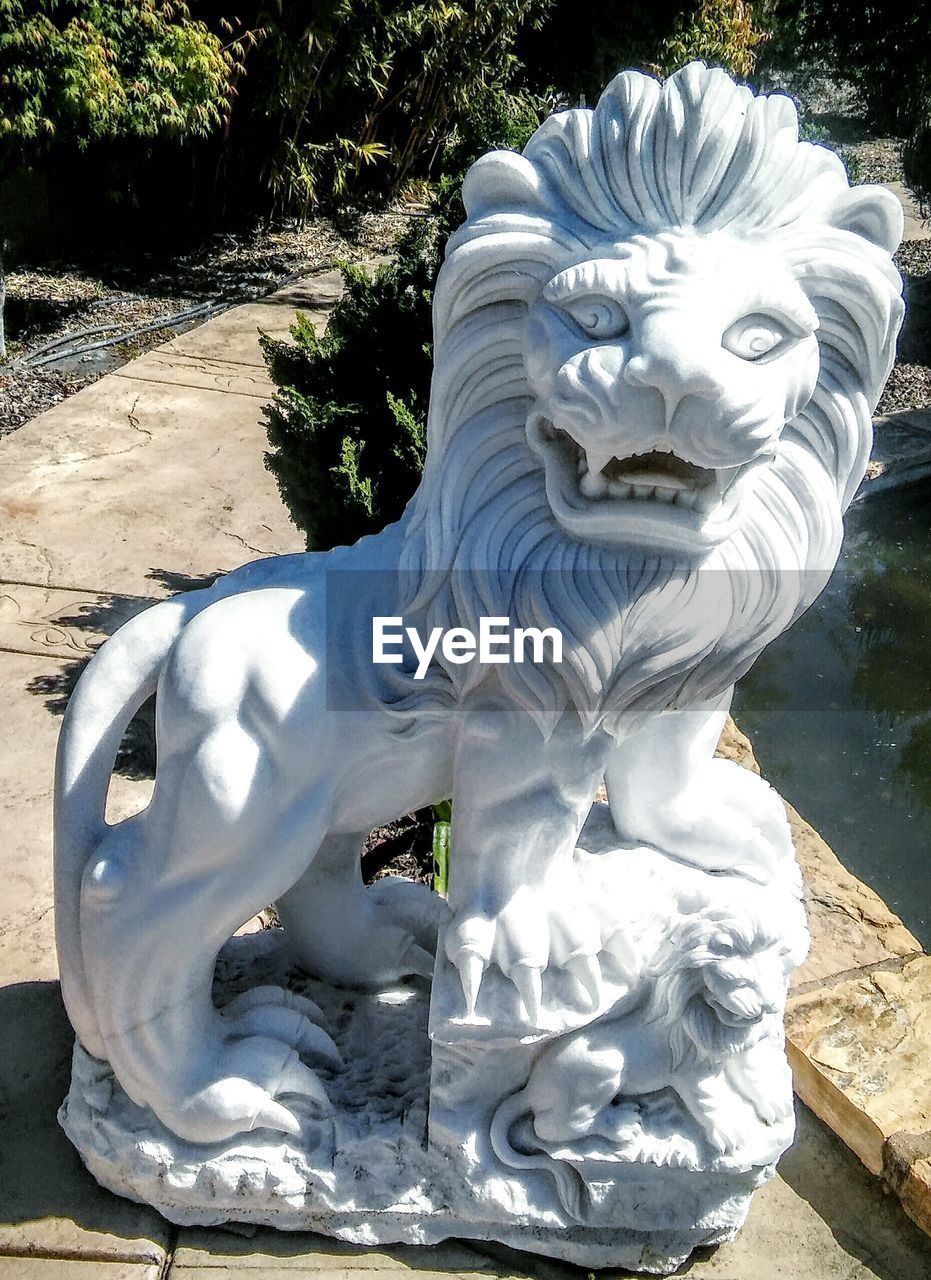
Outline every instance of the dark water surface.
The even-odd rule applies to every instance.
[[[930,484],[867,498],[849,511],[843,556],[827,588],[809,612],[767,650],[737,688],[734,717],[752,739],[763,773],[818,830],[844,864],[882,896],[928,949],[931,945],[931,488]]]

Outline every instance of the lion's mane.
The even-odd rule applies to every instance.
[[[898,234],[871,189],[850,189],[842,163],[830,150],[798,140],[797,111],[785,95],[756,96],[720,71],[693,62],[663,83],[629,70],[612,81],[594,109],[556,113],[539,128],[522,153],[493,152],[472,166],[463,188],[468,220],[449,241],[434,300],[434,375],[428,425],[428,455],[422,484],[408,508],[401,568],[403,613],[427,626],[477,626],[480,615],[508,616],[516,626],[557,626],[565,639],[562,665],[513,664],[497,667],[500,680],[548,734],[569,704],[575,706],[586,734],[603,724],[614,732],[620,718],[714,696],[728,687],[819,593],[839,554],[843,513],[862,477],[870,450],[872,413],[888,373],[903,309],[900,278],[890,258]],[[610,254],[633,237],[680,230],[702,233],[724,229],[764,243],[788,265],[819,315],[820,379],[810,404],[785,428],[776,462],[759,476],[740,531],[708,555],[698,573],[692,560],[579,543],[560,529],[547,503],[542,467],[526,441],[525,421],[532,398],[521,353],[523,320],[549,278],[576,262]],[[388,700],[401,715],[448,704],[488,673],[477,663],[447,668],[438,660],[426,681],[413,683],[395,667],[397,686]]]

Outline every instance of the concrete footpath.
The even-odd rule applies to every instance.
[[[309,1235],[173,1228],[154,1212],[99,1190],[60,1131],[54,1116],[67,1088],[72,1037],[60,1000],[54,950],[51,875],[51,796],[54,749],[62,711],[76,676],[99,640],[145,604],[254,558],[302,547],[263,465],[265,435],[260,410],[271,394],[257,342],[257,327],[283,336],[298,305],[322,328],[341,283],[332,271],[295,284],[268,299],[231,310],[92,385],[0,442],[0,1085],[0,1279],[5,1280],[224,1280],[227,1276],[366,1275],[571,1276],[574,1269],[503,1249],[458,1245],[368,1251]],[[803,1094],[825,1115],[827,1093],[840,1127],[864,1116],[853,1144],[884,1184],[804,1105],[799,1106],[799,1137],[774,1179],[755,1199],[748,1224],[737,1241],[693,1262],[687,1274],[719,1280],[925,1280],[931,1273],[931,1245],[886,1189],[904,1190],[931,1128],[917,1085],[927,1081],[926,1023],[909,1002],[928,978],[917,942],[871,891],[848,875],[814,832],[798,819],[796,833],[808,883],[815,949],[797,979],[790,1014],[790,1043]],[[111,785],[110,813],[121,817],[144,804],[152,784],[127,760]],[[732,731],[722,749],[753,768],[748,744]],[[881,1072],[896,1074],[893,1093],[882,1091]],[[876,1043],[856,1038],[866,1025]]]

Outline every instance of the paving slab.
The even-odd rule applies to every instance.
[[[132,380],[171,384],[196,390],[205,390],[250,396],[266,404],[274,393],[274,386],[263,365],[202,357],[157,349],[140,357],[129,366],[115,372],[112,377]],[[315,312],[311,318],[321,329],[325,324],[325,313]]]
[[[51,804],[55,750],[60,720],[70,690],[84,664],[83,658],[71,661],[52,655],[0,652],[0,706],[4,747],[0,751],[0,973],[0,982],[41,981],[58,979],[54,942],[52,879],[52,823]],[[151,781],[117,774],[111,784],[108,813],[112,820],[137,811],[151,790]],[[5,1095],[0,1089],[0,1107]]]
[[[52,911],[51,820],[52,773],[58,726],[57,717],[50,715],[44,701],[61,698],[68,685],[68,663],[56,658],[40,661],[30,655],[0,654],[0,700],[5,748],[0,753],[0,898],[0,978],[3,982],[57,979]],[[0,1036],[0,1051],[9,1051],[9,1042]]]
[[[339,1267],[335,1260],[323,1272],[298,1266],[263,1265],[261,1269],[254,1270],[253,1274],[262,1276],[264,1280],[294,1280],[295,1275],[326,1275],[327,1280],[350,1280],[357,1272]],[[168,1274],[176,1280],[235,1280],[249,1274],[238,1262],[232,1265],[202,1266],[173,1265]],[[465,1273],[454,1271],[435,1271],[415,1265],[414,1270],[419,1280],[446,1280]],[[365,1280],[397,1280],[398,1272],[392,1269],[375,1268],[364,1270]]]
[[[817,1117],[799,1104],[797,1141],[780,1162],[778,1176],[755,1194],[746,1226],[733,1243],[720,1247],[711,1257],[697,1260],[686,1270],[691,1280],[887,1280],[926,1280],[931,1273],[931,1240],[905,1219],[897,1203]]]
[[[28,1258],[0,1258],[0,1280],[161,1280],[163,1268],[159,1265],[145,1265],[70,1259]]]
[[[193,1271],[202,1271],[215,1280],[224,1269],[246,1275],[268,1275],[279,1271],[292,1276],[297,1272],[331,1277],[335,1273],[365,1273],[361,1280],[372,1280],[372,1273],[389,1274],[396,1280],[400,1274],[415,1270],[420,1275],[444,1275],[482,1271],[493,1275],[500,1274],[501,1268],[490,1258],[469,1245],[455,1241],[429,1246],[366,1247],[339,1241],[314,1233],[279,1232],[262,1228],[249,1235],[215,1228],[181,1228],[173,1256],[172,1272],[186,1275]]]
[[[152,604],[152,597],[132,597],[31,584],[0,581],[0,651],[66,659],[87,660],[106,638],[138,612]]]
[[[120,376],[102,379],[44,414],[0,443],[0,579],[145,596],[167,575],[172,581],[228,570],[252,558],[300,549],[303,542],[278,498],[263,462],[265,434],[257,397]]]
[[[343,285],[341,271],[334,269],[295,281],[262,300],[232,308],[209,322],[171,340],[157,350],[197,359],[218,359],[265,368],[258,337],[260,330],[273,338],[287,339],[297,309],[311,314],[325,326],[326,314],[342,293]],[[360,265],[370,272],[391,261],[390,256],[380,255],[365,260]]]
[[[0,1022],[5,1030],[0,1040],[0,1091],[3,1140],[0,1146],[0,1255],[95,1259],[99,1261],[163,1263],[173,1230],[155,1211],[117,1197],[99,1188],[90,1178],[58,1124],[55,1115],[68,1086],[73,1035],[63,1007],[57,981],[16,981],[0,988]],[[0,1275],[6,1264],[0,1259]]]
[[[61,1002],[54,942],[51,845],[52,768],[61,707],[83,658],[71,661],[50,655],[2,652],[0,656],[0,699],[3,739],[9,748],[0,752],[0,1028],[0,1253],[162,1263],[172,1229],[153,1211],[106,1193],[90,1179],[57,1123],[56,1113],[68,1086],[73,1035]],[[143,803],[151,784],[117,776],[112,787],[112,814],[126,815]],[[0,1257],[0,1276],[8,1264]]]
[[[903,240],[922,240],[931,238],[931,222],[923,217],[920,206],[911,190],[901,182],[889,182],[884,185],[896,195],[902,204],[904,217]]]

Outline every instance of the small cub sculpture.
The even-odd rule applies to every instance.
[[[98,1179],[184,1223],[242,1219],[312,1227],[362,1241],[492,1237],[586,1264],[672,1269],[696,1246],[729,1238],[792,1135],[791,1094],[780,1029],[788,976],[808,945],[798,875],[781,801],[754,773],[713,757],[737,677],[818,595],[839,556],[843,513],[865,472],[873,411],[891,366],[904,303],[892,258],[903,228],[898,200],[881,186],[850,188],[842,162],[826,148],[800,141],[793,102],[737,86],[725,73],[694,62],[664,82],[627,71],[611,82],[595,110],[565,110],[545,121],[521,154],[494,151],[472,166],[462,191],[468,219],[450,240],[434,298],[434,369],[424,479],[400,522],[351,548],[256,562],[197,592],[156,605],[109,639],[76,688],[61,735],[56,784],[56,908],[63,995],[77,1034],[73,1085],[61,1120]],[[398,666],[372,663],[373,618],[396,617],[423,634],[492,617],[561,634],[562,662],[459,663],[438,651],[422,679],[408,653]],[[454,816],[449,904],[410,882],[361,883],[358,851],[369,829],[452,795]],[[154,795],[142,813],[111,826],[104,817],[111,768],[128,720],[156,690],[158,758]],[[277,904],[284,931],[229,941],[269,901]]]

